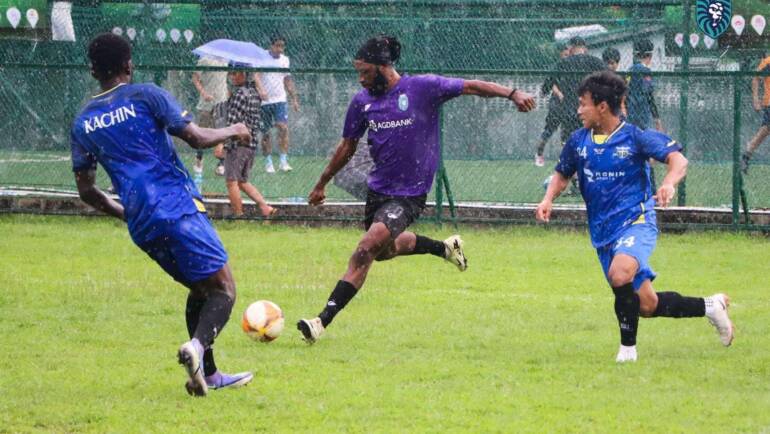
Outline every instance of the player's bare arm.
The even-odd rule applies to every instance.
[[[662,183],[655,196],[657,204],[663,207],[667,207],[672,201],[676,191],[676,187],[681,180],[686,176],[688,161],[681,152],[673,152],[668,155],[666,161],[667,167],[667,172]]]
[[[325,199],[325,186],[336,174],[340,169],[346,165],[355,153],[359,139],[347,138],[343,138],[339,143],[333,156],[314,188],[309,195],[308,202],[311,205],[319,205],[323,203]]]
[[[247,144],[252,140],[250,129],[242,123],[238,123],[224,128],[214,129],[201,127],[194,123],[189,123],[177,136],[186,142],[192,147],[196,149],[205,149],[213,147],[229,139],[234,139]]]
[[[538,205],[536,209],[536,219],[545,223],[549,222],[553,205],[553,201],[566,189],[569,184],[570,180],[558,171],[555,171],[553,175],[542,201]]]
[[[536,104],[534,98],[526,92],[518,89],[514,89],[494,83],[478,80],[465,80],[462,95],[474,95],[484,97],[498,97],[512,100],[520,112],[528,112],[535,108]]]
[[[125,221],[124,210],[122,205],[108,196],[95,185],[96,170],[87,170],[75,172],[75,178],[78,191],[80,198],[86,203],[92,207],[111,216]]]

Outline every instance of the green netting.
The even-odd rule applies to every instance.
[[[762,46],[767,46],[767,37],[754,33],[750,43],[732,29],[717,41],[704,41],[691,15],[683,13],[682,0],[557,0],[313,1],[192,1],[159,3],[82,1],[70,6],[71,36],[56,9],[66,2],[42,2],[38,0],[2,0],[0,8],[0,86],[0,185],[75,188],[68,162],[69,125],[82,104],[99,89],[86,68],[85,47],[92,36],[105,31],[118,32],[131,39],[134,50],[135,82],[152,81],[170,90],[187,108],[195,108],[198,96],[190,80],[197,60],[190,50],[208,40],[224,38],[252,41],[266,48],[272,35],[284,35],[302,108],[299,113],[289,113],[291,173],[266,174],[258,161],[252,179],[269,199],[305,197],[319,175],[340,135],[344,113],[352,95],[360,89],[350,61],[360,43],[375,33],[398,35],[405,47],[398,69],[413,73],[428,72],[493,81],[537,95],[538,109],[529,114],[518,114],[506,100],[463,97],[446,104],[442,129],[444,160],[455,202],[534,203],[542,197],[542,181],[548,176],[561,148],[558,131],[550,140],[545,152],[546,168],[536,167],[532,161],[548,110],[548,97],[539,90],[558,58],[556,38],[581,34],[589,44],[589,53],[598,56],[609,46],[621,51],[621,70],[627,70],[632,61],[631,46],[635,38],[644,37],[653,41],[656,98],[666,132],[684,143],[691,165],[686,185],[680,192],[679,204],[728,208],[736,205],[735,149],[744,147],[760,126],[762,119],[751,107],[751,83]],[[756,152],[749,175],[743,180],[750,208],[770,208],[770,188],[762,181],[770,172],[770,145],[766,144]],[[224,181],[213,175],[214,159],[207,156],[203,187],[207,194],[224,194]],[[16,6],[22,17],[18,26],[8,26],[7,9]],[[350,195],[332,185],[328,195],[335,200],[354,200]],[[30,8],[41,9],[35,27],[25,16]],[[185,160],[192,162],[194,152],[179,144]],[[690,35],[700,35],[695,47],[690,46]]]

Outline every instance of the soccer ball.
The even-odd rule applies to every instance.
[[[279,337],[284,327],[284,316],[282,311],[279,306],[270,301],[264,300],[259,300],[249,305],[244,312],[241,325],[244,332],[251,338],[257,341],[264,342],[269,342]]]
[[[543,182],[543,186],[544,190],[547,190],[549,185],[553,178],[553,175],[549,175]]]

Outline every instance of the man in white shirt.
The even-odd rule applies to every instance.
[[[291,99],[292,109],[296,112],[300,111],[297,93],[291,75],[287,72],[270,72],[255,75],[260,93],[264,95],[262,103],[262,138],[261,142],[263,153],[265,157],[265,169],[267,173],[275,173],[272,157],[272,147],[270,131],[274,125],[278,131],[278,139],[280,150],[280,161],[279,170],[286,172],[293,170],[288,162],[288,110],[287,95]],[[290,63],[289,58],[283,54],[285,49],[286,41],[282,36],[274,36],[271,40],[271,45],[268,51],[277,61],[280,67],[284,67],[288,70]]]
[[[199,99],[196,109],[198,113],[198,125],[208,128],[220,128],[224,126],[224,104],[228,99],[227,71],[195,71],[192,75],[192,82],[199,94]],[[215,173],[220,176],[224,175],[224,157],[223,144],[219,143],[214,150],[214,155],[219,161]],[[202,57],[197,64],[198,66],[211,67],[227,67],[227,62],[208,57]],[[202,174],[202,168],[203,150],[198,150],[194,167],[196,178]]]

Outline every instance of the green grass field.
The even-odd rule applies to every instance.
[[[132,244],[122,223],[104,218],[12,216],[0,216],[0,325],[5,356],[0,359],[0,432],[740,432],[770,431],[770,334],[767,274],[770,255],[769,240],[725,233],[711,234],[663,235],[651,263],[659,273],[656,288],[698,296],[726,290],[733,299],[731,314],[739,332],[732,348],[722,347],[713,328],[703,318],[640,320],[639,362],[625,366],[613,362],[619,339],[611,296],[585,232],[537,228],[463,229],[470,269],[465,274],[431,256],[409,257],[374,265],[365,287],[315,346],[305,345],[292,325],[299,317],[316,314],[342,272],[360,233],[357,229],[316,229],[238,222],[215,224],[229,251],[239,293],[233,318],[217,342],[219,366],[227,370],[255,370],[255,381],[243,390],[213,391],[207,399],[191,399],[182,388],[186,376],[176,362],[176,348],[187,339],[183,315],[186,292]],[[239,330],[239,317],[251,300],[271,299],[283,307],[288,325],[282,337],[270,344],[253,343]],[[420,225],[419,233],[444,238],[451,229]]]
[[[552,172],[554,161],[549,161],[545,168],[535,167],[532,161],[513,160],[447,160],[446,166],[455,200],[465,202],[518,203],[538,203],[542,198],[543,191],[542,183]],[[16,152],[0,152],[0,185],[26,185],[75,189],[68,154]],[[251,179],[269,201],[297,197],[306,198],[328,161],[317,157],[292,157],[293,172],[269,175],[264,172],[260,157],[255,164]],[[691,162],[687,182],[687,206],[730,207],[732,203],[732,166],[728,163],[722,164]],[[750,208],[770,208],[770,184],[764,181],[770,177],[770,165],[754,164],[745,183]],[[215,159],[208,153],[205,162],[205,172],[203,190],[205,194],[224,195],[226,191],[223,178],[214,175]],[[350,195],[330,183],[326,194],[330,200],[353,200]],[[184,145],[180,154],[189,170],[192,166],[194,153]],[[98,171],[98,183],[105,188],[110,184],[101,167]],[[664,174],[664,165],[657,165],[656,174],[660,180]],[[579,198],[565,198],[561,202],[578,202]],[[432,193],[428,200],[434,200]]]

